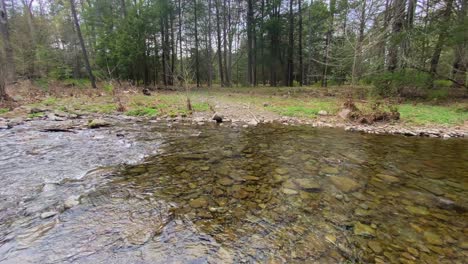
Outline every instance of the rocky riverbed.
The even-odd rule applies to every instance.
[[[90,117],[61,121],[35,120],[0,131],[0,182],[0,263],[305,263],[337,263],[342,262],[379,263],[463,263],[468,256],[467,234],[468,230],[468,185],[466,171],[468,164],[468,141],[464,139],[438,139],[350,133],[338,129],[283,125],[276,123],[248,125],[236,122],[219,125],[207,121],[159,120]]]

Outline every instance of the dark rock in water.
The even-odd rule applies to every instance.
[[[218,123],[222,123],[223,121],[224,116],[223,118],[223,116],[217,113],[216,113],[212,116],[212,120],[214,120]]]
[[[0,131],[2,129],[6,129],[10,128],[9,124],[7,122],[1,121],[0,122]]]
[[[120,138],[126,137],[125,136],[125,135],[121,133],[117,133],[116,136]]]
[[[144,88],[142,91],[143,94],[147,96],[151,96],[151,92],[148,90],[150,89]]]

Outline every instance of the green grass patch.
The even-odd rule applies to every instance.
[[[194,103],[192,104],[192,108],[194,111],[201,112],[205,112],[210,110],[210,108],[209,104],[205,102],[200,102],[202,103]]]
[[[159,113],[158,109],[146,107],[140,107],[142,108],[138,108],[127,111],[125,114],[129,116],[157,116]]]
[[[57,104],[57,98],[53,97],[49,97],[47,98],[40,103],[44,105],[47,106],[53,106]]]
[[[312,108],[310,108],[302,106],[285,106],[283,107],[273,106],[268,108],[275,112],[276,112],[281,115],[285,116],[296,117],[303,117],[312,118],[316,117],[316,116],[320,110]]]
[[[425,125],[428,124],[442,124],[451,125],[462,124],[468,120],[468,111],[460,110],[462,107],[461,105],[449,106],[443,106],[421,105],[404,104],[398,106],[398,111],[400,112],[401,118],[404,121],[412,123]]]
[[[28,114],[28,118],[37,118],[44,117],[44,113],[40,112],[36,113],[32,113]]]
[[[8,111],[9,113],[9,109],[7,108],[0,108],[0,115],[3,114],[7,113]]]

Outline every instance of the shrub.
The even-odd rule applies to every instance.
[[[426,90],[430,87],[431,81],[431,76],[427,73],[422,72],[414,70],[407,69],[394,72],[388,72],[374,76],[373,79],[374,89],[374,93],[375,93],[381,96],[387,97],[400,95],[401,96],[419,97],[424,96]]]

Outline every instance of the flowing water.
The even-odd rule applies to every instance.
[[[95,130],[79,130],[74,133],[39,132],[42,122],[31,123],[0,133],[0,263],[346,263],[465,263],[468,256],[468,141],[463,139],[447,140],[347,133],[340,130],[274,125],[263,125],[252,128],[234,128],[214,125],[196,126],[188,124],[144,123],[134,125],[120,121],[112,127]]]

